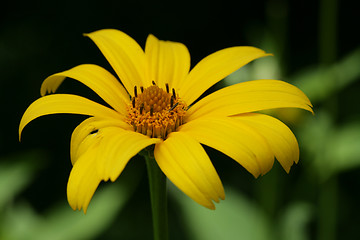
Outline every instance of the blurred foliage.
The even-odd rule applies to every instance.
[[[226,192],[226,204],[219,204],[215,211],[209,211],[204,208],[199,208],[197,204],[193,202],[171,184],[171,191],[181,208],[181,212],[187,220],[186,223],[194,240],[198,240],[205,239],[209,240],[224,239],[233,240],[237,239],[260,240],[282,239],[287,240],[302,240],[309,239],[309,235],[306,231],[306,227],[309,223],[313,214],[313,210],[308,203],[300,202],[295,202],[283,209],[277,220],[270,219],[268,215],[253,201],[237,191],[228,186],[225,186]]]
[[[91,210],[86,215],[81,212],[74,212],[65,201],[55,204],[43,214],[38,213],[26,202],[22,201],[14,203],[15,197],[31,183],[40,165],[34,163],[39,163],[43,156],[35,153],[28,153],[20,156],[11,157],[13,162],[8,167],[5,163],[0,165],[0,214],[0,239],[5,240],[42,240],[52,239],[56,240],[87,239],[91,239],[104,232],[114,220],[131,196],[134,189],[139,181],[139,169],[132,171],[132,175],[124,178],[97,191],[91,202]],[[46,194],[45,190],[42,194]]]

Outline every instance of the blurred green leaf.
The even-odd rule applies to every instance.
[[[0,210],[4,208],[5,204],[11,201],[14,197],[31,183],[35,173],[41,168],[44,159],[44,155],[38,152],[26,152],[28,153],[17,154],[10,156],[3,160],[0,160]]]
[[[67,202],[63,202],[59,205],[57,205],[43,215],[39,215],[33,211],[31,207],[25,203],[19,204],[9,209],[5,212],[6,221],[1,222],[0,227],[1,232],[0,238],[6,240],[65,240],[92,239],[98,236],[107,229],[132,195],[133,192],[139,181],[141,173],[132,171],[131,174],[124,174],[129,176],[123,177],[114,183],[106,184],[98,189],[94,195],[86,215],[81,211],[74,212],[70,207]]]
[[[352,123],[344,126],[338,129],[333,137],[329,139],[328,144],[328,150],[327,155],[330,160],[331,158],[331,163],[333,171],[336,172],[344,171],[350,169],[360,166],[360,123]]]
[[[0,239],[5,240],[15,240],[30,239],[32,238],[27,238],[29,233],[32,233],[34,229],[38,228],[41,221],[40,216],[35,212],[33,210],[30,205],[25,202],[20,202],[15,207],[7,208],[3,216],[5,220],[1,221],[0,228]]]
[[[91,239],[97,236],[107,228],[108,228],[125,204],[131,195],[126,183],[122,182],[118,184],[114,183],[110,184],[96,192],[86,215],[82,212],[75,212],[69,207],[67,203],[62,204],[60,207],[55,207],[53,211],[50,211],[42,221],[41,226],[33,231],[33,235],[29,239],[43,240],[52,239],[52,240]]]
[[[272,236],[269,222],[265,215],[258,206],[242,195],[228,187],[226,187],[226,201],[223,201],[216,205],[216,210],[210,210],[201,206],[186,196],[173,186],[170,193],[176,193],[176,198],[181,206],[181,210],[185,218],[185,222],[189,230],[193,240],[217,240],[222,239],[231,240],[235,240],[239,239],[248,240],[252,239],[257,240],[267,240],[272,239]]]
[[[225,78],[224,81],[226,85],[231,85],[242,82],[259,79],[278,79],[280,75],[280,71],[278,59],[272,55],[267,57],[258,59],[257,60],[242,67]]]
[[[285,209],[280,219],[280,224],[278,225],[279,229],[279,233],[281,234],[281,239],[286,240],[305,240],[310,239],[308,234],[309,234],[307,227],[311,220],[312,220],[313,212],[311,205],[309,203],[301,202],[295,202]]]
[[[330,114],[324,111],[318,111],[315,117],[310,118],[298,129],[298,133],[300,144],[309,155],[312,162],[311,162],[310,166],[312,166],[321,180],[325,180],[332,175],[340,173],[340,172],[355,168],[360,166],[360,123],[349,123],[342,126],[337,126],[334,124]]]
[[[342,89],[360,78],[360,48],[350,53],[350,54],[340,61],[329,67],[314,67],[301,71],[297,74],[291,78],[291,83],[297,86],[306,93],[310,100],[314,103],[324,100],[333,94],[333,93],[341,91]]]

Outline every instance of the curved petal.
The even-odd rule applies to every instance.
[[[66,94],[56,94],[45,96],[40,98],[35,101],[28,107],[23,115],[19,125],[19,139],[21,139],[21,134],[24,127],[31,121],[41,116],[52,114],[65,113],[74,114],[78,114],[94,116],[98,116],[104,118],[121,119],[121,115],[115,111],[109,108],[85,98],[76,95]]]
[[[189,135],[201,143],[211,147],[220,151],[232,158],[240,164],[253,175],[257,177],[266,173],[271,169],[274,161],[274,156],[264,138],[258,133],[244,124],[229,117],[224,117],[222,118],[202,118],[186,123],[179,128],[179,131]]]
[[[191,107],[187,113],[187,121],[206,116],[226,116],[257,111],[275,108],[301,108],[313,112],[312,110],[310,101],[302,91],[293,85],[277,80],[255,80],[253,81],[243,82],[219,90],[205,97]]]
[[[165,88],[165,84],[168,83],[170,88],[174,88],[178,91],[179,84],[184,81],[185,78],[189,72],[190,66],[190,56],[189,52],[187,48],[184,44],[176,42],[168,41],[163,41],[159,40],[154,36],[150,34],[147,39],[146,44],[145,50],[145,54],[147,58],[149,66],[149,73],[150,79],[155,81],[159,87]]]
[[[283,123],[277,119],[267,115],[261,114],[250,113],[248,114],[240,115],[233,118],[242,123],[250,126],[264,137],[269,145],[276,158],[287,173],[289,173],[290,169],[294,162],[297,163],[299,159],[299,150],[298,143],[294,135],[290,129]]]
[[[130,95],[133,95],[134,86],[141,86],[148,87],[152,82],[148,79],[147,70],[147,64],[144,52],[140,46],[138,45],[136,41],[126,34],[118,30],[110,29],[104,29],[84,35],[89,37],[98,47],[115,71]]]
[[[107,181],[108,180],[115,181],[131,158],[144,148],[152,144],[160,142],[160,139],[150,138],[141,134],[115,127],[106,127],[104,122],[97,122],[92,118],[85,120],[88,124],[93,123],[99,123],[98,127],[104,125],[97,132],[86,136],[79,144],[76,155],[79,155],[74,164],[69,178],[67,192],[69,204],[74,210],[83,208],[85,213],[91,199],[95,191],[101,180]]]
[[[272,55],[266,53],[262,50],[254,47],[246,47],[242,46],[240,47],[231,47],[216,52],[204,58],[192,69],[187,77],[180,86],[179,94],[184,101],[189,105],[192,103],[203,93],[210,87],[238,69],[255,59],[262,57]]]
[[[84,145],[84,140],[88,141],[88,144],[91,144],[92,141],[89,140],[89,136],[93,136],[97,133],[99,129],[107,127],[116,127],[128,130],[132,130],[132,126],[119,119],[102,119],[94,117],[90,117],[85,120],[77,126],[74,130],[72,134],[70,146],[70,156],[73,166],[76,161],[81,154],[89,147],[85,147],[83,151],[79,151],[79,147]]]
[[[54,93],[66,77],[77,80],[90,88],[95,92],[111,106],[116,110],[121,113],[126,114],[126,106],[129,102],[129,96],[126,91],[119,82],[113,75],[103,68],[96,65],[90,64],[83,64],[85,65],[80,65],[69,70],[52,75],[45,79],[41,87],[41,95],[44,96],[47,92]]]
[[[146,136],[136,132],[130,131],[115,127],[108,127],[100,130],[98,132],[104,136],[100,144],[99,149],[101,156],[99,156],[97,164],[97,169],[101,177],[106,181],[109,179],[112,181],[115,181],[121,173],[129,160],[143,149],[150,145],[155,144],[161,142],[161,139],[155,138],[150,138]]]
[[[169,179],[181,190],[195,201],[204,206],[211,209],[216,209],[212,201],[218,202],[219,198],[224,200],[225,194],[220,179],[217,173],[205,151],[198,142],[186,134],[178,132],[172,132],[165,141],[155,146],[155,158],[160,168]]]
[[[72,208],[74,210],[83,208],[85,214],[92,197],[99,184],[101,181],[101,179],[97,172],[96,168],[93,166],[96,166],[96,157],[98,153],[98,147],[94,144],[89,150],[82,155],[73,167],[70,174],[67,187],[67,196],[69,204]]]

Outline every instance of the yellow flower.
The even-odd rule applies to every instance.
[[[256,177],[269,171],[272,167],[275,156],[287,173],[299,158],[299,150],[296,138],[287,126],[273,117],[255,112],[267,109],[280,108],[301,108],[312,112],[311,103],[303,92],[294,86],[279,80],[258,80],[239,83],[219,90],[195,102],[208,88],[244,65],[255,59],[270,55],[259,49],[252,47],[231,47],[216,52],[206,57],[190,70],[190,55],[185,45],[176,42],[162,41],[149,34],[144,51],[131,37],[120,31],[107,29],[86,34],[99,48],[114,69],[120,81],[106,70],[96,65],[88,64],[78,66],[66,71],[55,74],[45,79],[41,87],[41,98],[32,103],[25,112],[19,125],[19,138],[24,127],[31,121],[43,115],[62,113],[81,114],[91,116],[76,127],[71,138],[71,159],[73,166],[68,183],[67,192],[69,204],[74,210],[83,208],[85,212],[96,189],[101,181],[116,180],[132,157],[148,146],[154,145],[154,156],[159,167],[172,182],[187,195],[200,204],[211,209],[215,208],[213,201],[217,202],[225,197],[223,186],[216,171],[201,144],[209,146],[222,152],[235,160]],[[58,94],[46,95],[46,93],[54,93],[65,78],[72,78],[86,85],[99,95],[110,107],[105,106],[76,95],[66,94]]]

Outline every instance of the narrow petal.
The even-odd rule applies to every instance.
[[[275,108],[301,108],[312,112],[312,106],[309,100],[303,92],[295,86],[279,80],[254,80],[233,85],[219,90],[205,97],[191,107],[187,112],[188,116],[187,121],[206,116],[227,116]]]
[[[212,200],[217,202],[225,197],[224,191],[219,177],[217,173],[205,151],[198,142],[186,134],[177,132],[172,132],[165,141],[155,146],[155,158],[160,168],[171,181],[181,190],[195,201],[204,206],[211,209],[215,208]]]
[[[31,121],[41,116],[52,114],[65,113],[74,114],[78,114],[94,116],[98,116],[103,118],[107,118],[120,119],[121,117],[117,112],[109,108],[85,98],[76,95],[64,94],[55,94],[42,97],[33,102],[27,109],[22,117],[19,127],[19,140],[21,137],[21,133],[24,127]]]
[[[128,130],[132,130],[132,126],[119,119],[105,119],[90,117],[85,120],[75,128],[72,134],[70,146],[70,155],[73,166],[79,156],[81,156],[83,152],[87,150],[88,147],[84,147],[84,151],[79,151],[79,147],[84,145],[83,141],[87,138],[88,144],[91,144],[91,141],[88,140],[88,137],[92,134],[97,133],[99,129],[107,127],[116,127]]]
[[[185,102],[189,105],[195,101],[196,99],[210,87],[224,78],[241,67],[258,58],[271,55],[264,52],[264,51],[254,47],[231,47],[216,52],[206,57],[202,60],[192,69],[187,77],[180,87],[180,95]]]
[[[90,64],[83,64],[85,65],[80,65],[69,70],[52,75],[45,79],[41,87],[41,95],[44,96],[47,92],[54,93],[63,81],[68,77],[76,80],[82,83],[90,88],[95,92],[111,106],[116,110],[121,113],[126,114],[126,106],[129,102],[129,95],[119,82],[113,75],[103,68],[96,65]]]
[[[137,43],[136,41],[126,34],[118,30],[110,29],[104,29],[84,35],[89,37],[98,47],[115,71],[127,90],[129,94],[133,95],[134,86],[142,86],[146,87],[151,84],[151,80],[148,79],[147,72],[147,65],[145,55],[143,50]]]
[[[149,71],[150,79],[155,81],[159,87],[164,88],[166,83],[172,88],[178,89],[180,83],[184,81],[185,78],[189,72],[190,66],[190,56],[189,52],[187,48],[184,44],[176,42],[158,40],[156,37],[150,34],[147,39],[146,43],[145,52],[148,61],[149,67]]]
[[[106,181],[109,179],[112,181],[115,181],[121,173],[129,160],[143,149],[153,144],[161,142],[161,140],[156,138],[150,138],[146,136],[136,132],[125,130],[120,128],[112,127],[108,127],[100,130],[98,132],[104,136],[101,143],[99,148],[102,156],[99,156],[97,164],[97,169],[101,177]]]
[[[224,117],[222,118],[202,118],[186,123],[180,127],[179,131],[187,134],[202,143],[224,153],[235,160],[256,177],[269,171],[273,164],[274,156],[264,138],[258,133],[244,124],[229,117]]]
[[[101,180],[100,176],[99,176],[95,167],[96,165],[96,157],[98,153],[97,151],[98,149],[96,145],[93,145],[89,150],[82,155],[73,167],[70,174],[67,187],[67,196],[69,204],[74,210],[79,209],[77,210],[83,209],[85,214],[92,197],[99,184]]]
[[[265,138],[276,158],[287,173],[289,173],[290,169],[294,162],[297,163],[299,159],[299,150],[298,143],[294,135],[290,129],[283,123],[277,119],[267,115],[251,113],[237,116],[233,118],[242,123],[248,125],[252,127]]]

